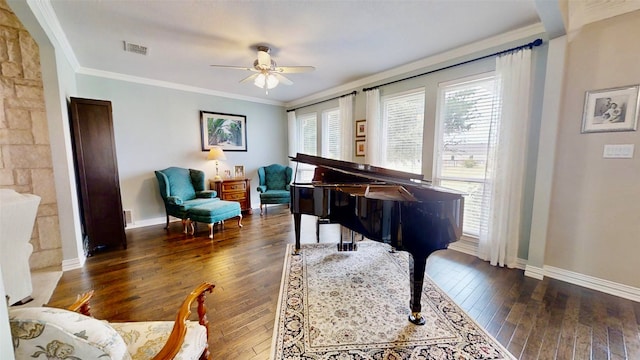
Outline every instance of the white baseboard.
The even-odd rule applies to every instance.
[[[544,269],[537,267],[526,265],[524,275],[530,277],[540,280],[543,280],[544,276]]]
[[[166,224],[166,217],[157,217],[159,218],[154,218],[142,220],[135,221],[132,223],[127,225],[125,229],[132,229],[150,226],[158,225],[162,225]],[[181,219],[170,216],[169,221],[172,222],[181,221]],[[259,213],[260,209],[251,208],[252,213],[257,212]]]
[[[567,270],[545,265],[544,268],[544,275],[552,278],[606,293],[634,301],[640,302],[640,288],[637,288],[614,282]]]
[[[477,256],[477,245],[468,242],[463,240],[459,240],[459,241],[452,243],[448,246],[448,249],[454,250],[460,252],[470,255],[475,256]]]
[[[71,259],[63,260],[61,265],[63,273],[65,271],[67,271],[82,268],[86,259],[74,258],[75,259]]]
[[[142,220],[135,221],[132,223],[127,225],[126,229],[131,229],[149,226],[157,225],[166,224],[166,217],[161,217],[157,218],[154,218]],[[181,220],[177,218],[170,217],[170,222],[179,221]]]
[[[461,240],[450,244],[448,248],[453,250],[477,257],[478,255],[478,247],[477,243],[473,241],[465,240],[464,235]],[[515,268],[522,269],[520,270],[525,270],[526,263],[526,259],[517,258]]]
[[[541,280],[546,276],[569,283],[616,296],[634,301],[640,302],[640,288],[637,288],[571,271],[551,266],[544,265],[543,268],[527,265],[527,260],[518,258],[516,267],[524,270],[524,275],[530,277]],[[460,241],[450,244],[449,249],[465,253],[473,256],[477,256],[477,244],[461,239]]]

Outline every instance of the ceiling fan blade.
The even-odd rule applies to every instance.
[[[276,71],[280,73],[299,73],[310,72],[315,70],[315,67],[311,66],[284,66],[280,67],[276,67],[275,70]]]
[[[293,82],[284,76],[276,72],[272,72],[271,75],[275,76],[279,81],[281,83],[285,85],[292,85],[293,83]]]
[[[248,67],[235,66],[219,65],[209,65],[212,67],[222,68],[226,69],[245,70],[253,71],[257,71],[256,69]]]
[[[261,51],[258,51],[258,65],[267,69],[271,67],[271,57],[268,52],[259,50]]]
[[[245,83],[253,80],[261,74],[259,73],[255,73],[241,80],[240,83]]]

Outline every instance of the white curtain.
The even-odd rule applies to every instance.
[[[366,147],[365,162],[370,165],[381,166],[381,134],[380,103],[380,96],[379,89],[375,88],[366,92]]]
[[[339,115],[341,127],[341,159],[347,161],[353,161],[353,150],[355,141],[353,135],[354,122],[353,113],[353,105],[354,95],[350,94],[339,98]]]
[[[295,111],[290,111],[287,113],[288,123],[288,156],[296,156],[298,143],[297,140],[297,126],[296,115]],[[295,164],[291,161],[289,161],[289,164],[293,169]]]
[[[529,128],[530,104],[531,50],[525,49],[497,57],[496,62],[496,72],[497,102],[491,128],[487,166],[487,180],[483,197],[484,220],[480,230],[479,257],[489,261],[492,265],[515,267],[517,259],[518,245],[520,237],[520,224],[523,199],[524,175]]]

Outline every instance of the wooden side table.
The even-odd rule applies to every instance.
[[[218,196],[221,200],[236,201],[240,203],[242,211],[252,215],[251,201],[250,196],[251,190],[250,183],[250,179],[225,179],[221,181],[210,181],[210,188],[215,190],[218,194]]]

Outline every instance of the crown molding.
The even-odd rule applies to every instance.
[[[52,6],[50,0],[27,0],[27,3],[32,12],[51,41],[55,41],[54,48],[61,50],[61,51],[75,72],[79,69],[80,65],[64,32],[59,22]]]
[[[76,74],[82,74],[124,81],[196,93],[252,102],[279,106],[283,106],[285,103],[276,101],[238,95],[191,86],[146,78],[88,68],[81,66],[58,20],[50,0],[27,0],[27,3],[42,28],[53,43],[55,49],[62,52]]]
[[[285,104],[286,107],[295,107],[340,93],[367,86],[386,80],[393,77],[402,75],[431,66],[444,63],[448,61],[475,54],[512,42],[535,36],[540,36],[545,33],[545,28],[541,22],[466,45],[426,58],[367,77],[299,99],[290,102]]]
[[[284,106],[284,103],[277,101],[258,98],[239,95],[218,91],[192,86],[170,82],[147,78],[128,75],[120,73],[112,72],[89,68],[80,67],[76,71],[77,74],[81,74],[110,79],[123,81],[159,87],[182,91],[222,97],[232,99],[278,106]]]
[[[542,23],[538,23],[470,44],[386,71],[349,83],[295,100],[288,103],[245,96],[153,79],[133,76],[124,74],[83,67],[80,65],[51,5],[51,0],[27,0],[28,5],[51,40],[57,42],[56,49],[60,49],[76,73],[172,89],[222,97],[271,105],[293,107],[338,93],[369,85],[397,76],[462,57],[474,54],[514,41],[546,33]]]

